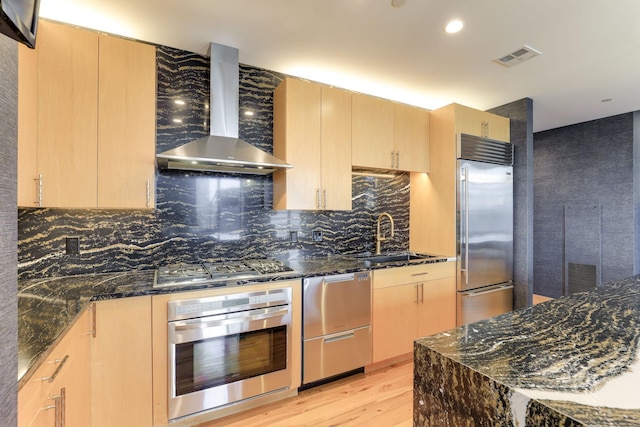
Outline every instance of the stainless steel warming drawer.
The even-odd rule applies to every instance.
[[[362,367],[371,363],[371,277],[368,271],[303,279],[303,363],[302,384],[308,384]]]

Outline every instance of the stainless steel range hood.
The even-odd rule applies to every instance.
[[[211,98],[210,103],[211,121],[211,135],[174,148],[156,155],[160,169],[174,169],[251,174],[268,174],[282,168],[289,168],[293,166],[238,138],[239,106],[239,72],[238,49],[214,43],[210,44],[211,65]]]

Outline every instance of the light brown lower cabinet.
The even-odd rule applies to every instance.
[[[90,364],[89,350],[91,335],[91,315],[90,311],[85,311],[76,321],[72,328],[52,350],[44,362],[20,390],[18,396],[18,427],[85,427],[90,426],[91,410],[91,401],[89,376]]]
[[[21,389],[18,396],[18,427],[140,427],[152,425],[151,330],[151,296],[145,296],[96,302],[83,312],[72,327],[52,350],[44,362]]]
[[[419,337],[433,334],[456,327],[456,301],[455,264],[451,262],[428,264],[379,270],[373,271],[373,301],[372,320],[373,342],[373,363],[384,361],[413,351],[413,341]]]
[[[91,341],[91,427],[143,427],[152,425],[152,368],[151,317],[151,296],[136,297],[108,300],[96,302],[94,306],[96,336]]]

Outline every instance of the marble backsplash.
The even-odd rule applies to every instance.
[[[21,279],[154,268],[169,263],[216,259],[271,257],[282,259],[326,256],[372,250],[375,245],[375,222],[380,212],[389,212],[395,220],[396,236],[383,244],[385,250],[407,250],[409,239],[409,174],[400,172],[391,179],[368,176],[353,176],[353,211],[272,211],[272,177],[176,171],[158,171],[156,177],[157,202],[155,211],[115,210],[21,209],[18,213],[18,274]],[[161,46],[157,48],[158,74],[156,151],[161,152],[208,134],[209,72],[208,57]],[[241,64],[240,71],[240,138],[272,153],[273,91],[285,75]],[[65,253],[65,237],[80,237],[80,255],[70,255]],[[322,231],[323,242],[312,241],[312,231]],[[297,231],[298,242],[290,242],[290,231]],[[249,108],[256,114],[249,118],[241,113]],[[184,105],[175,104],[178,99],[185,101]]]

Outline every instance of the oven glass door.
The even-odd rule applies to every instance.
[[[169,322],[170,418],[182,416],[289,386],[290,374],[288,369],[290,346],[290,328],[291,308],[287,305],[174,322]]]
[[[189,342],[176,345],[176,395],[181,395],[266,374],[286,368],[287,355],[286,350],[286,343],[287,333],[285,324],[271,328],[234,333],[220,337],[214,337],[193,342]]]

